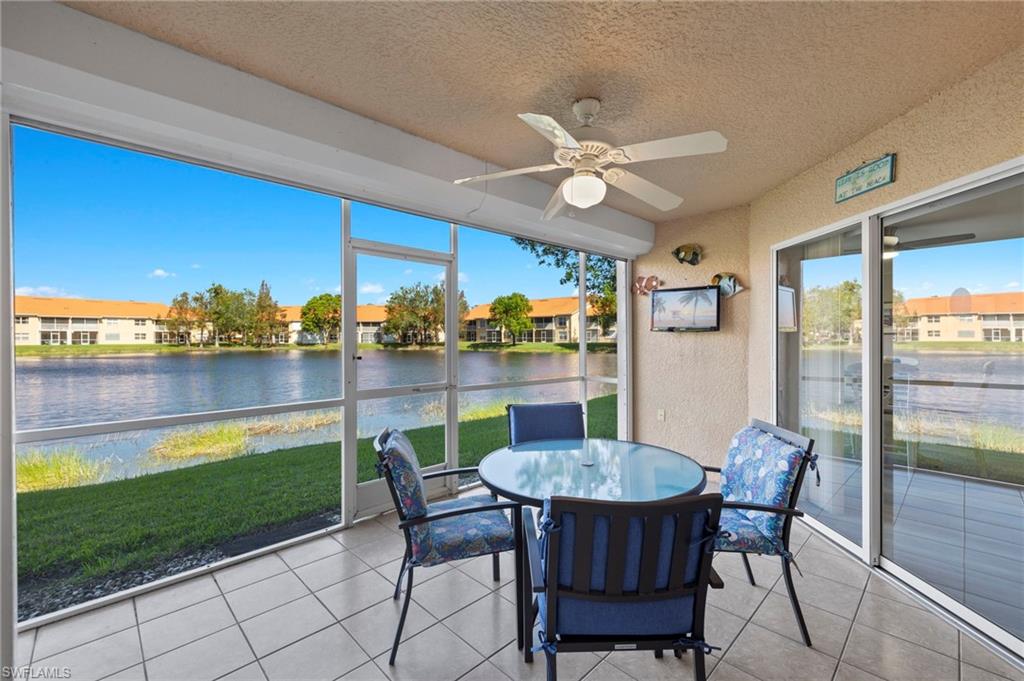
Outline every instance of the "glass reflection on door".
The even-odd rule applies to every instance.
[[[803,485],[798,506],[806,513],[857,544],[861,543],[862,488],[861,465],[861,374],[861,229],[858,225],[778,251],[777,354],[778,369],[777,424],[815,439],[814,451],[819,455],[820,486],[809,481]]]
[[[1015,635],[1024,636],[1024,368],[1024,189],[1021,177],[997,183],[883,220],[882,301],[883,318],[882,407],[882,552],[885,557]]]

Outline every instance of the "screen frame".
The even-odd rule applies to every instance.
[[[723,298],[718,285],[704,285],[706,286],[684,287],[665,289],[657,289],[651,292],[651,313],[650,330],[654,332],[715,332],[721,330],[721,303]],[[716,317],[714,326],[700,327],[690,327],[686,326],[680,327],[656,327],[654,308],[657,296],[670,293],[676,293],[684,291],[698,291],[696,290],[714,291]]]

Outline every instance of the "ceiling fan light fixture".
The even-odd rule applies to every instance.
[[[578,172],[562,186],[563,197],[568,204],[580,208],[588,208],[599,203],[604,199],[607,187],[604,181],[591,172]]]

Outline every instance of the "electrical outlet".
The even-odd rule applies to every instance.
[[[658,409],[657,412],[657,419],[660,423],[665,421],[665,410],[663,409]]]

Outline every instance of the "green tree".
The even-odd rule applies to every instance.
[[[617,320],[617,261],[613,258],[591,255],[586,258],[586,282],[587,300],[595,319],[605,334]],[[561,273],[560,284],[579,287],[579,252],[574,250],[521,238],[513,238],[514,243],[534,255],[541,266],[557,268]]]
[[[199,331],[199,339],[200,347],[204,346],[210,320],[210,309],[209,298],[206,292],[200,291],[192,294],[191,299],[191,304],[193,317],[196,327]]]
[[[309,299],[301,310],[301,331],[317,336],[322,344],[327,344],[332,334],[340,332],[341,308],[341,296],[337,294],[323,293]]]
[[[392,293],[387,300],[385,308],[386,319],[381,329],[384,333],[395,337],[401,342],[422,343],[429,339],[432,331],[443,329],[443,293],[440,297],[441,304],[439,309],[436,288],[419,283],[409,286],[405,286]]]
[[[191,344],[191,332],[195,322],[195,317],[192,299],[187,291],[183,291],[172,299],[166,322],[168,330],[174,334],[175,339],[184,334],[186,346]]]
[[[532,309],[529,299],[522,293],[515,292],[507,295],[496,297],[492,302],[490,308],[490,315],[495,325],[508,332],[512,337],[512,344],[516,345],[516,337],[532,327],[532,323],[528,315]]]
[[[257,345],[272,344],[278,333],[286,326],[283,320],[282,311],[272,296],[269,284],[263,280],[255,297],[252,314],[252,339]]]
[[[861,283],[854,280],[846,280],[832,286],[815,286],[803,293],[801,326],[804,344],[833,343],[845,341],[852,342],[856,335],[856,321],[861,320]]]

